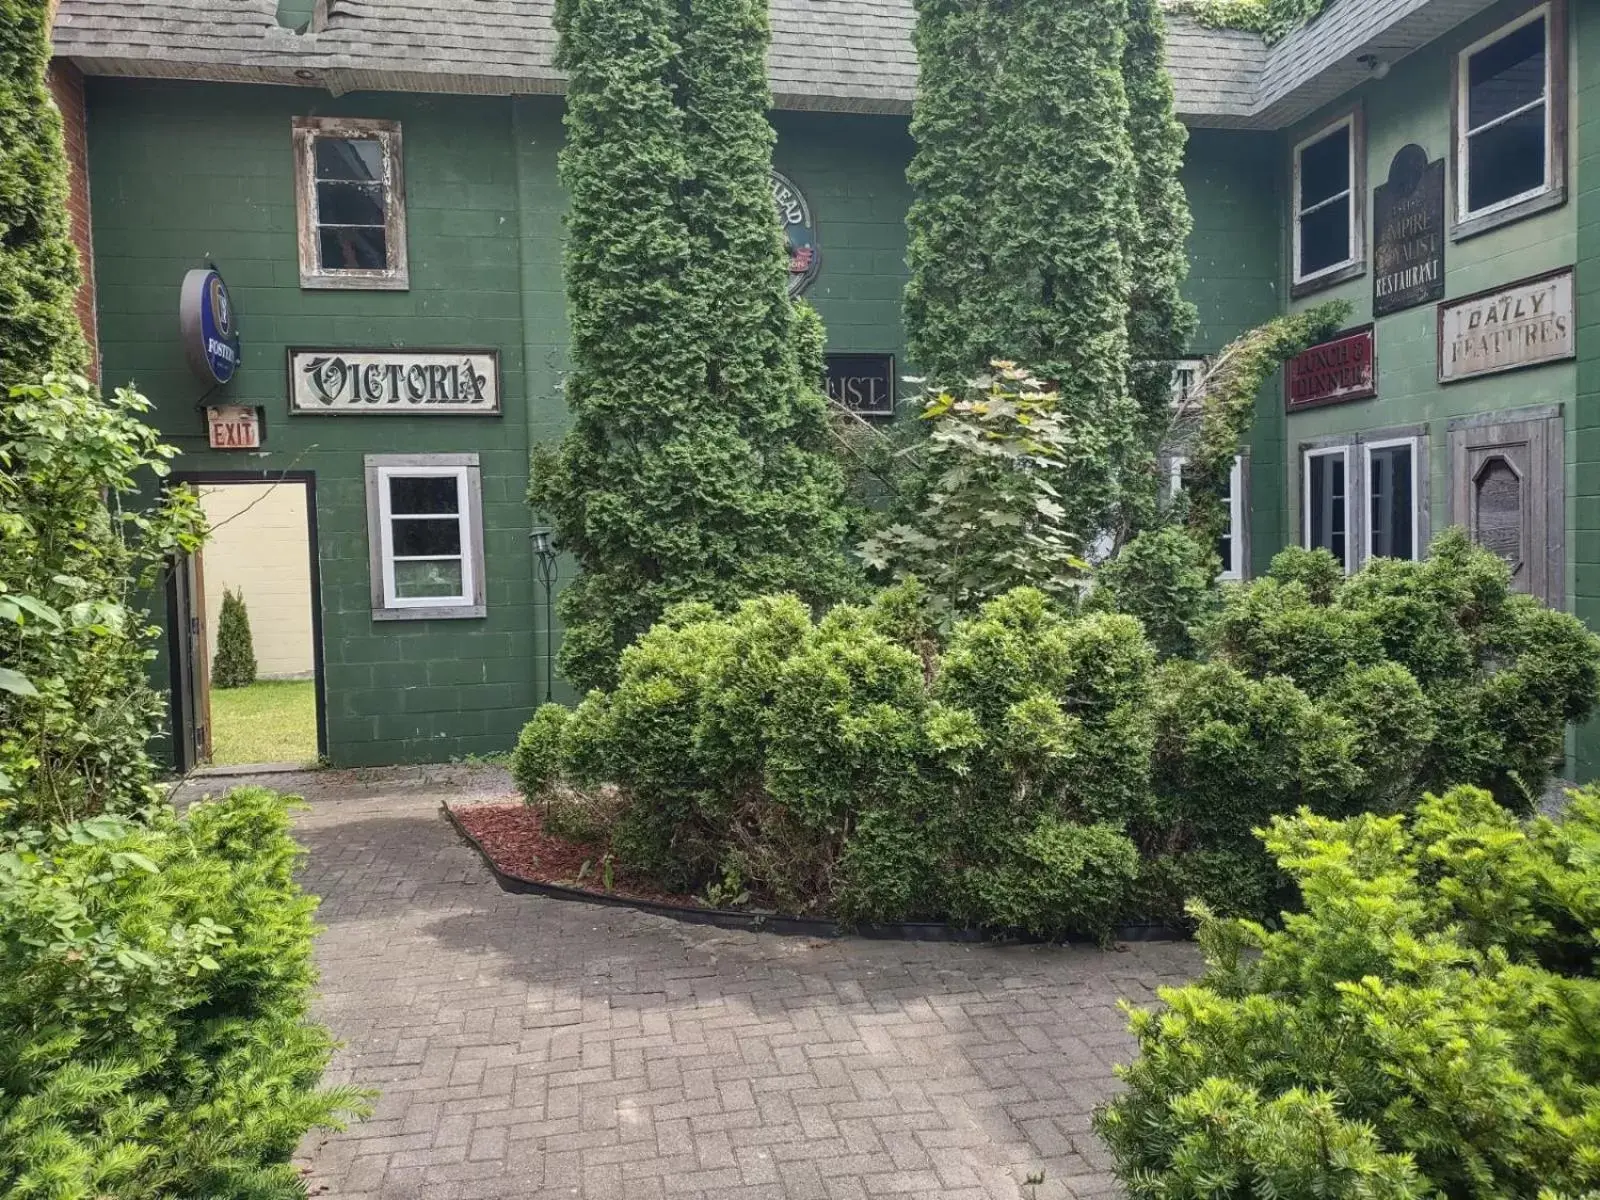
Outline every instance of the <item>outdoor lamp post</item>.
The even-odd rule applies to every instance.
[[[535,561],[536,578],[542,589],[543,597],[545,648],[545,702],[553,701],[554,637],[552,599],[553,587],[557,579],[557,555],[553,545],[552,532],[548,527],[537,527],[530,534]]]

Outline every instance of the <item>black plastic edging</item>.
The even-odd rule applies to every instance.
[[[477,837],[463,825],[448,804],[440,804],[444,815],[459,836],[476,851],[502,890],[509,893],[535,895],[661,915],[687,923],[734,930],[827,938],[856,936],[870,939],[970,943],[1014,942],[1040,945],[1048,940],[1018,930],[973,929],[940,922],[912,922],[847,926],[828,918],[809,918],[682,905],[624,897],[534,880],[501,869]],[[1137,923],[1117,927],[1116,939],[1127,942],[1189,941],[1188,933],[1159,923]],[[1072,935],[1067,942],[1092,943],[1096,940],[1086,935]]]

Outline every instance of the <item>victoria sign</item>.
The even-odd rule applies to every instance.
[[[1285,370],[1286,410],[1292,412],[1312,407],[1370,398],[1376,395],[1376,362],[1373,326],[1369,324],[1338,335],[1327,341],[1311,347],[1287,361]]]
[[[289,352],[289,412],[296,414],[362,415],[497,415],[501,412],[499,354],[493,349],[375,350],[292,348]]]

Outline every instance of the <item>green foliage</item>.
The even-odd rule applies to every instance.
[[[149,402],[125,389],[103,399],[81,378],[48,377],[41,385],[14,388],[0,408],[0,585],[0,761],[0,826],[71,821],[103,811],[133,811],[154,801],[147,744],[166,707],[146,681],[156,630],[148,625],[138,603],[171,553],[197,548],[204,520],[191,491],[171,488],[158,501],[131,508],[145,471],[162,477],[173,454],[140,419]]]
[[[1347,301],[1330,301],[1299,312],[1278,317],[1234,340],[1220,353],[1194,389],[1193,400],[1199,407],[1199,428],[1185,448],[1185,493],[1188,503],[1187,527],[1198,543],[1209,550],[1226,529],[1227,513],[1223,501],[1234,460],[1254,417],[1255,406],[1263,384],[1289,358],[1335,332],[1348,318],[1350,307]]]
[[[1128,130],[1134,165],[1134,196],[1139,220],[1123,235],[1131,282],[1128,316],[1130,354],[1129,389],[1143,419],[1145,443],[1153,450],[1169,425],[1171,414],[1171,365],[1186,354],[1198,319],[1194,305],[1182,297],[1181,289],[1189,269],[1187,242],[1193,223],[1180,175],[1188,133],[1175,114],[1173,89],[1166,63],[1166,31],[1160,0],[1128,0],[1127,26],[1121,71],[1128,99]]]
[[[160,810],[144,826],[109,815],[12,839],[0,852],[0,1086],[0,1188],[7,1196],[89,1200],[184,1195],[261,1200],[304,1197],[304,1183],[288,1161],[302,1135],[313,1127],[333,1128],[365,1110],[365,1094],[350,1088],[319,1090],[316,1084],[333,1046],[325,1030],[307,1020],[315,974],[311,959],[314,902],[292,879],[300,852],[288,835],[287,805],[262,789],[241,789],[219,803],[194,805],[182,820]]]
[[[1451,531],[1422,563],[1379,560],[1347,581],[1325,553],[1285,552],[1266,577],[1215,596],[1208,553],[1175,527],[1136,538],[1077,613],[1035,588],[1015,587],[940,630],[930,593],[911,577],[864,607],[837,606],[818,621],[792,594],[750,599],[728,614],[701,603],[678,606],[623,655],[617,687],[591,693],[569,718],[543,709],[522,737],[526,789],[614,784],[599,818],[574,822],[586,837],[606,835],[618,862],[679,890],[876,923],[942,915],[979,926],[1106,936],[1121,919],[1183,920],[1184,903],[1198,897],[1219,912],[1258,917],[1293,897],[1252,831],[1298,808],[1325,818],[1405,812],[1436,779],[1467,779],[1512,806],[1545,785],[1568,721],[1585,719],[1600,699],[1600,641],[1574,620],[1509,592],[1504,564]],[[1557,929],[1550,944],[1570,958],[1585,931],[1545,911],[1565,902],[1600,919],[1578,878],[1597,847],[1573,840],[1558,852],[1572,870],[1544,874],[1542,910],[1524,912],[1482,880],[1473,907],[1521,930]],[[1163,661],[1140,621],[1146,614],[1169,652]]]
[[[1504,805],[1527,807],[1562,756],[1564,727],[1592,712],[1600,682],[1600,642],[1575,619],[1510,591],[1507,568],[1497,556],[1473,545],[1463,531],[1454,528],[1437,537],[1422,562],[1377,559],[1347,581],[1326,551],[1286,551],[1275,558],[1267,577],[1232,592],[1214,627],[1213,655],[1258,678],[1279,674],[1345,714],[1372,748],[1373,771],[1386,770],[1395,779],[1380,807],[1426,788],[1438,790],[1462,780],[1489,787]],[[1367,672],[1352,693],[1350,669],[1394,665],[1388,672]]]
[[[1330,0],[1175,0],[1171,11],[1191,17],[1198,23],[1209,28],[1233,29],[1260,34],[1267,42],[1277,42],[1289,33],[1319,16]]]
[[[1214,584],[1218,566],[1214,553],[1175,527],[1168,526],[1139,533],[1094,573],[1094,588],[1086,602],[1087,608],[1121,612],[1140,618],[1148,637],[1163,656],[1190,656],[1195,650],[1194,630],[1203,624],[1221,601]]]
[[[548,703],[540,706],[520,734],[512,755],[510,774],[526,802],[531,804],[541,799],[546,789],[561,776],[560,757],[561,738],[572,712],[563,706]]]
[[[1087,931],[1108,939],[1125,911],[1127,899],[1139,870],[1139,854],[1133,843],[1114,826],[1104,824],[1080,825],[1043,814],[1032,829],[1012,837],[1009,853],[999,865],[968,868],[962,880],[963,898],[973,918],[987,924],[1022,928],[1046,937],[1067,930]]]
[[[212,687],[223,689],[244,687],[256,682],[257,666],[247,608],[241,591],[225,589],[218,624],[216,656],[212,662]]]
[[[581,574],[562,594],[561,669],[580,689],[616,681],[619,653],[676,602],[702,598],[725,606],[752,594],[794,589],[813,602],[837,599],[853,586],[840,546],[845,527],[841,475],[826,452],[817,318],[789,303],[782,241],[770,194],[772,131],[766,117],[767,7],[745,0],[682,7],[637,0],[561,0],[556,9],[561,65],[569,77],[561,176],[571,196],[565,262],[574,366],[564,385],[573,425],[558,448],[546,447],[535,456],[530,500],[552,516],[561,546],[577,558]]]
[[[921,507],[906,520],[887,525],[861,545],[861,555],[869,568],[899,580],[919,578],[942,613],[965,612],[1016,586],[1033,586],[1063,601],[1075,596],[1086,564],[1078,555],[1100,524],[1112,500],[1109,445],[1103,432],[1071,398],[1050,390],[1027,371],[997,362],[994,374],[976,379],[959,396],[947,390],[935,394],[922,413],[931,433],[917,450],[927,489]]]
[[[38,380],[49,372],[82,372],[88,356],[73,304],[80,278],[77,257],[69,236],[67,171],[60,116],[44,83],[50,57],[49,26],[54,6],[45,0],[0,0],[0,406],[9,387]]]
[[[1166,1011],[1132,1013],[1141,1057],[1121,1072],[1127,1089],[1096,1117],[1124,1185],[1134,1199],[1206,1196],[1479,1197],[1584,1195],[1600,1187],[1600,983],[1595,977],[1600,935],[1595,899],[1600,891],[1600,794],[1578,793],[1565,819],[1520,825],[1483,790],[1459,788],[1423,800],[1413,820],[1365,814],[1337,822],[1307,812],[1274,818],[1265,844],[1299,884],[1305,911],[1285,916],[1282,932],[1202,914],[1201,940],[1211,969],[1197,985],[1162,991]]]

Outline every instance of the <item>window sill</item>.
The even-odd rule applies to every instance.
[[[1339,268],[1291,284],[1290,293],[1291,299],[1299,299],[1348,281],[1365,275],[1367,268],[1364,258],[1350,262]]]
[[[1459,242],[1562,206],[1566,203],[1566,190],[1564,185],[1554,187],[1543,193],[1528,198],[1506,208],[1458,220],[1451,226],[1451,241]]]
[[[377,621],[430,620],[445,619],[473,619],[486,617],[486,605],[450,605],[434,607],[381,608],[372,609],[372,620]]]
[[[300,286],[302,290],[365,290],[404,291],[409,290],[409,274],[352,276],[309,274],[301,273]]]

